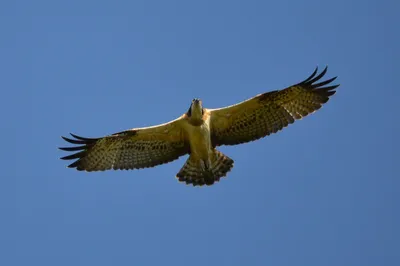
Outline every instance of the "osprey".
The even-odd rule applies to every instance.
[[[230,158],[216,149],[217,146],[226,145],[234,145],[253,141],[277,132],[295,121],[316,111],[332,96],[339,85],[329,85],[336,77],[323,81],[319,81],[327,73],[327,67],[317,76],[318,67],[308,78],[301,82],[281,90],[272,91],[261,94],[242,102],[227,107],[216,109],[210,109],[204,108],[201,100],[193,99],[188,111],[178,118],[170,122],[154,126],[141,128],[135,128],[99,138],[86,138],[71,134],[74,139],[62,137],[65,141],[79,146],[59,148],[62,150],[76,153],[60,158],[64,160],[78,159],[67,167],[88,171],[121,170],[147,168],[170,162],[184,155],[189,154],[187,161],[176,175],[179,181],[194,185],[212,185],[232,169],[234,161]]]

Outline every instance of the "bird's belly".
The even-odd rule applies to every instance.
[[[209,155],[211,151],[211,142],[210,133],[208,125],[204,124],[200,126],[193,126],[189,131],[189,138],[191,150],[191,154],[192,154],[204,160],[208,159]]]

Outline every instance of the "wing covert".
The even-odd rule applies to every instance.
[[[217,109],[210,109],[211,116],[210,120],[211,126],[213,146],[226,145],[233,145],[253,141],[271,134],[277,132],[295,121],[312,113],[321,108],[321,106],[329,100],[329,97],[335,94],[335,90],[339,85],[326,86],[336,79],[336,77],[317,83],[327,72],[327,67],[317,76],[318,67],[306,80],[281,90],[278,90],[264,93],[237,104],[223,108]]]

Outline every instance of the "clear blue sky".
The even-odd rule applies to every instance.
[[[301,265],[310,266],[333,265],[400,265],[399,164],[399,46],[399,1],[119,1],[17,1],[3,1],[0,5],[0,40],[2,171],[1,177],[0,265],[86,265]],[[58,159],[66,154],[56,148],[65,145],[60,136],[71,132],[90,137],[97,137],[130,128],[147,126],[169,121],[186,111],[192,98],[200,97],[206,107],[215,108],[232,104],[266,91],[280,89],[306,78],[318,66],[329,65],[327,77],[339,76],[341,87],[329,103],[317,113],[297,122],[279,133],[253,143],[220,149],[235,160],[235,166],[226,179],[211,187],[195,188],[178,183],[175,177],[186,158],[153,169],[86,173],[66,168],[67,162]]]

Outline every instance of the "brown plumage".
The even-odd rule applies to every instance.
[[[229,172],[233,166],[234,161],[214,148],[221,145],[233,145],[253,141],[277,132],[295,121],[312,113],[321,108],[335,92],[335,90],[339,85],[326,86],[336,79],[336,77],[324,81],[320,81],[327,71],[327,67],[317,76],[317,68],[311,76],[299,83],[281,90],[267,92],[237,104],[223,108],[215,109],[204,109],[200,100],[194,99],[187,113],[170,122],[156,126],[143,128],[137,128],[117,133],[101,138],[85,138],[70,134],[76,139],[62,138],[68,142],[79,146],[60,148],[62,150],[76,153],[60,158],[66,160],[76,160],[67,167],[88,171],[102,171],[110,169],[135,169],[151,167],[170,162],[186,154],[190,155],[187,161],[177,175],[178,180],[193,185],[211,185]]]
[[[336,79],[336,77],[317,83],[327,72],[327,67],[316,77],[317,68],[310,77],[299,83],[279,91],[266,92],[241,103],[224,108],[211,110],[212,141],[214,146],[225,145],[233,145],[256,140],[276,132],[282,129],[295,121],[312,113],[321,108],[323,104],[327,102],[332,95],[335,94],[335,89],[340,85],[325,86]]]

